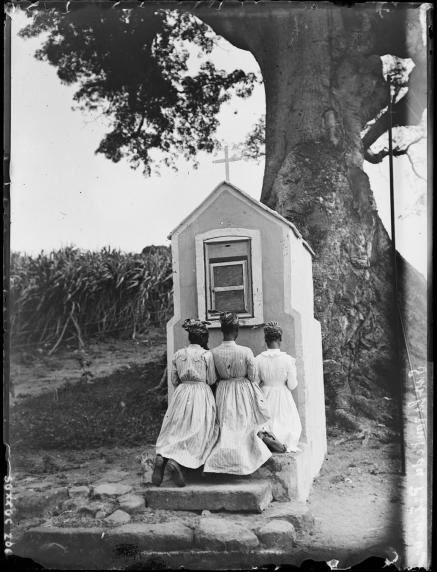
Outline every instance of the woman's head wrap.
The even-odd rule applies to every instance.
[[[235,327],[239,325],[239,320],[237,314],[230,312],[222,312],[219,317],[222,328],[228,328]]]
[[[182,327],[184,329],[190,334],[197,335],[203,335],[208,333],[207,325],[211,322],[195,319],[189,318],[183,322]]]
[[[264,334],[267,336],[282,336],[282,329],[277,321],[270,321],[265,324],[264,329]]]

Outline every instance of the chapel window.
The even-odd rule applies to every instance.
[[[241,317],[253,317],[252,273],[251,264],[251,240],[246,238],[237,240],[205,241],[204,245],[205,251],[205,285],[206,311],[208,319],[217,319],[219,313],[223,311],[231,311],[236,313]]]

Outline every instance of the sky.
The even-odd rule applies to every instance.
[[[32,255],[69,245],[92,250],[108,246],[130,252],[138,252],[148,244],[168,244],[167,235],[190,212],[225,178],[224,165],[212,162],[223,155],[198,154],[199,167],[195,169],[185,161],[178,161],[178,171],[161,166],[159,173],[146,178],[140,169],[133,171],[127,162],[114,163],[94,152],[105,133],[105,125],[101,117],[72,110],[75,87],[61,84],[55,68],[34,58],[34,53],[41,43],[41,39],[23,40],[16,34],[26,23],[25,14],[16,11],[12,15],[12,35],[11,184],[11,249]],[[407,157],[395,159],[396,214],[397,249],[425,276],[427,267],[426,210],[415,213],[418,198],[426,192],[426,183],[412,169]],[[224,106],[220,116],[218,138],[231,147],[241,142],[265,110],[264,89],[260,84],[249,100],[236,98]],[[261,194],[264,166],[263,162],[239,161],[230,164],[230,181],[258,200]],[[388,163],[384,162],[378,165],[366,164],[366,171],[369,177],[381,218],[390,232]],[[258,71],[258,66],[250,53],[235,48],[223,40],[219,42],[213,54],[214,64],[229,71],[239,67],[247,71]],[[426,140],[411,148],[416,170],[420,176],[426,176]]]

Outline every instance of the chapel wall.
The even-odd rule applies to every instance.
[[[263,301],[263,311],[264,321],[278,320],[284,328],[283,351],[295,355],[294,317],[285,311],[284,298],[284,251],[288,246],[283,234],[284,222],[268,217],[231,193],[223,191],[209,207],[187,226],[173,236],[173,241],[177,241],[178,259],[177,270],[178,274],[173,277],[179,280],[181,314],[179,319],[170,325],[173,331],[174,345],[173,352],[187,344],[186,332],[180,327],[186,317],[197,316],[197,296],[195,242],[195,236],[214,228],[238,228],[257,229],[261,232]],[[237,343],[251,347],[256,355],[265,349],[263,327],[241,326]],[[209,344],[211,348],[220,344],[222,339],[220,329],[210,328]],[[253,272],[257,272],[257,264],[254,260]],[[299,248],[304,248],[300,243]]]

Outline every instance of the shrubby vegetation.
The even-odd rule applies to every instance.
[[[11,323],[12,349],[23,347],[43,347],[52,354],[62,342],[74,337],[81,348],[88,337],[127,334],[134,337],[149,327],[163,325],[172,313],[172,281],[170,248],[145,248],[141,254],[124,253],[105,247],[100,252],[83,251],[70,246],[50,253],[43,252],[36,257],[15,253],[11,256]]]

